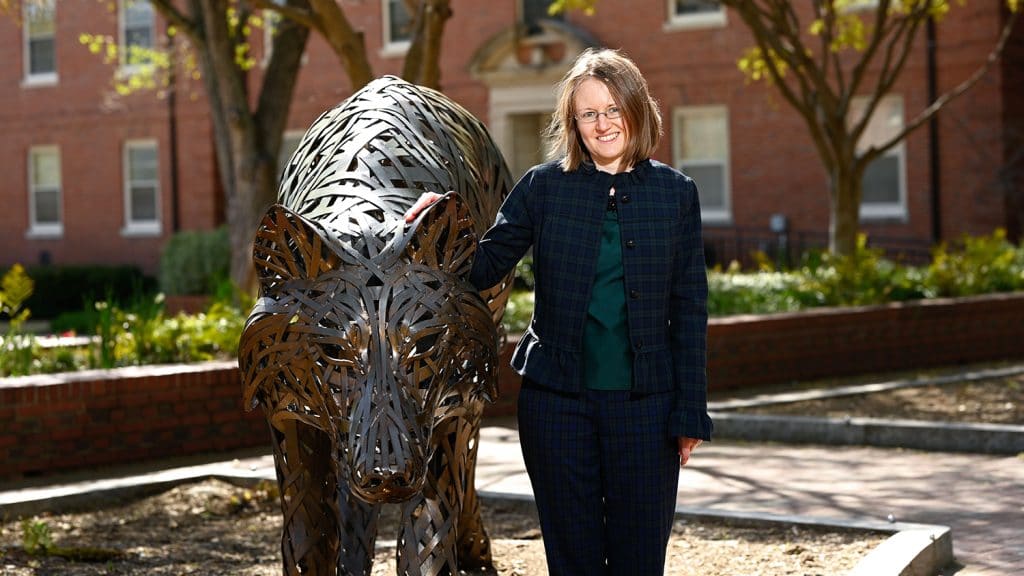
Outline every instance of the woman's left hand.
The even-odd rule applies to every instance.
[[[680,467],[685,466],[687,463],[693,450],[695,450],[702,442],[702,440],[688,437],[678,437],[678,441],[680,461]]]

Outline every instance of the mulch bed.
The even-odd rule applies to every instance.
[[[272,486],[248,490],[216,479],[177,487],[158,495],[123,505],[98,510],[28,519],[36,526],[45,525],[61,555],[87,551],[94,556],[109,552],[108,560],[81,561],[55,555],[31,556],[21,548],[24,531],[19,521],[5,521],[0,526],[0,574],[7,576],[188,575],[267,576],[281,574],[279,555],[280,515]],[[680,521],[676,523],[669,547],[666,575],[674,576],[719,574],[824,575],[844,573],[886,538],[886,534],[858,531],[832,531],[790,526],[752,528],[712,522]],[[547,573],[535,511],[531,502],[483,499],[484,522],[492,539],[496,571],[472,573],[506,576],[542,576]],[[393,545],[387,545],[395,531],[383,519],[373,576],[394,574]]]
[[[940,385],[924,385],[873,393],[761,406],[736,410],[740,412],[770,414],[785,414],[841,418],[848,417],[866,417],[967,423],[1024,424],[1024,374],[1015,376],[980,381]]]

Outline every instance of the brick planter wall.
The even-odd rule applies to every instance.
[[[233,361],[202,364],[143,367],[0,379],[0,479],[10,479],[111,464],[221,451],[270,444],[262,411],[243,412],[240,377]],[[1024,293],[1018,293],[855,308],[823,309],[799,313],[713,319],[709,326],[709,373],[713,397],[715,390],[824,377],[977,362],[1024,358]],[[514,414],[520,379],[508,366],[513,340],[503,350],[500,379],[501,398],[486,411],[489,416]]]
[[[138,367],[0,379],[0,478],[24,477],[112,464],[222,451],[269,444],[269,433],[261,411],[246,412],[242,409],[240,376],[234,361],[197,364]]]
[[[712,390],[752,386],[825,377],[1024,358],[1024,292],[951,299],[936,299],[875,306],[819,309],[806,312],[713,319],[709,324],[709,377]]]

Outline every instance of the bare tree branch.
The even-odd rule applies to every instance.
[[[341,61],[351,82],[353,91],[363,87],[374,77],[367,56],[365,42],[362,34],[354,29],[336,0],[310,0],[309,4],[314,18],[320,23],[318,28]]]
[[[973,74],[955,87],[940,96],[929,106],[922,111],[913,119],[904,125],[903,129],[888,141],[877,147],[882,154],[896,145],[908,135],[936,115],[943,107],[969,90],[978,83],[999,58],[1009,38],[1020,15],[1020,11],[1011,12],[1004,26],[997,44],[988,55],[983,65],[978,68]]]
[[[256,8],[275,12],[286,18],[303,26],[322,33],[321,22],[316,19],[309,8],[301,8],[288,4],[279,4],[271,0],[248,0],[250,4]]]

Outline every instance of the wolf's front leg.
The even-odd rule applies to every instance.
[[[338,502],[341,515],[339,519],[340,548],[338,562],[338,574],[345,576],[370,576],[372,568],[380,506],[368,504],[355,496],[349,488],[344,473],[339,482]]]
[[[454,418],[438,424],[435,428],[433,438],[438,443],[434,455],[429,463],[425,482],[421,493],[405,504],[402,511],[402,526],[398,544],[397,573],[402,576],[436,576],[457,574],[459,566],[456,546],[458,533],[457,526],[465,493],[466,444],[458,444],[460,418]]]
[[[459,419],[454,438],[457,446],[465,448],[465,465],[460,468],[462,493],[462,500],[457,527],[457,547],[459,566],[461,570],[493,568],[490,541],[481,517],[480,506],[475,486],[475,472],[479,443],[479,436],[482,407],[472,416]]]
[[[284,574],[288,576],[303,574],[331,575],[336,573],[339,548],[337,497],[337,480],[334,466],[331,460],[331,440],[324,432],[293,419],[283,419],[271,427],[275,462],[284,521],[281,545]]]

